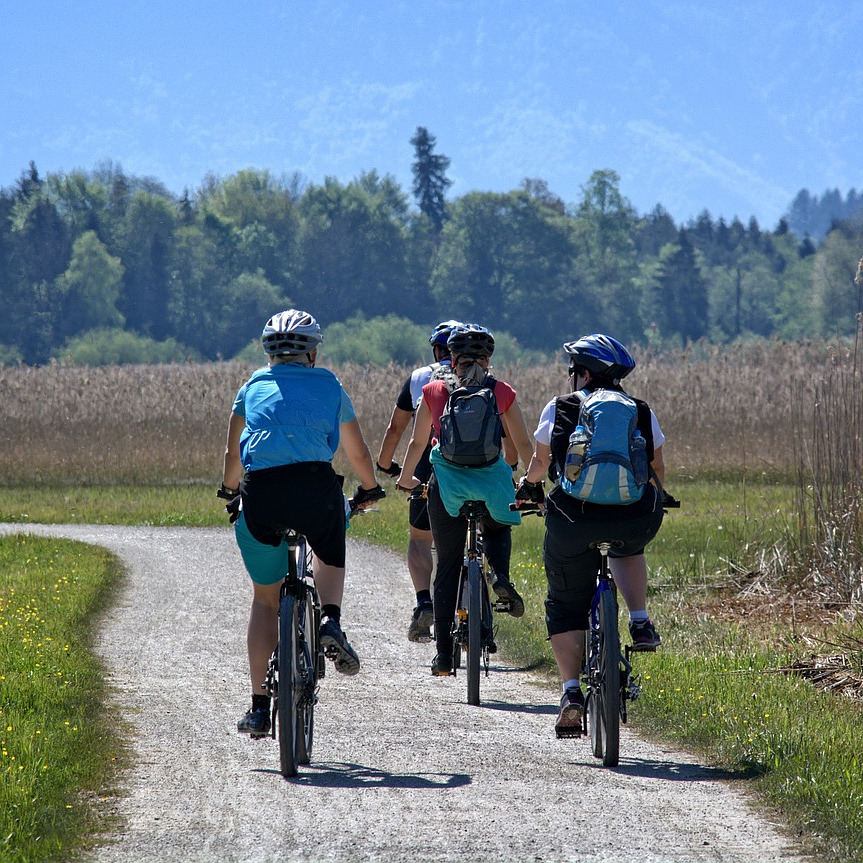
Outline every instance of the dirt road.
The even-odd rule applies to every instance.
[[[749,863],[798,859],[774,827],[753,812],[738,785],[686,755],[645,742],[623,729],[620,768],[606,770],[590,754],[586,741],[557,741],[552,730],[558,691],[530,674],[498,662],[482,685],[483,707],[467,706],[465,678],[434,679],[428,670],[432,647],[407,643],[404,633],[413,598],[403,560],[361,543],[351,543],[344,626],[364,665],[354,679],[328,671],[317,710],[314,761],[295,781],[281,778],[275,741],[252,741],[235,733],[235,722],[248,705],[245,636],[249,587],[230,530],[29,525],[26,529],[106,546],[123,560],[129,573],[116,605],[105,618],[98,644],[124,715],[134,728],[135,765],[120,783],[126,794],[115,803],[125,827],[92,858],[100,863],[154,861],[378,861],[416,863],[427,861],[737,861]],[[6,534],[23,528],[0,525]]]

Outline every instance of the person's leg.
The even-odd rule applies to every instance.
[[[263,687],[269,661],[278,641],[278,616],[281,582],[265,585],[253,583],[253,594],[247,632],[247,646],[252,694],[262,695],[265,691]]]
[[[409,500],[409,520],[410,530],[407,557],[408,567],[416,598],[416,605],[413,611],[407,634],[409,642],[428,643],[431,639],[431,626],[434,618],[431,591],[431,582],[434,565],[432,550],[433,540],[429,521],[427,500],[421,498]]]
[[[521,617],[524,613],[524,601],[509,578],[512,542],[510,525],[503,525],[489,518],[485,518],[482,522],[483,550],[493,573],[492,588],[499,599],[509,603],[508,613],[514,617]]]
[[[570,736],[581,733],[584,704],[584,697],[580,687],[580,677],[583,661],[585,638],[599,557],[598,552],[589,548],[590,538],[583,525],[570,522],[554,510],[550,510],[546,520],[546,532],[543,548],[543,557],[548,585],[546,601],[546,623],[553,654],[561,678],[563,691],[555,727],[558,736]]]
[[[644,553],[628,557],[609,558],[609,566],[615,582],[630,612],[646,612],[647,582],[647,567]]]
[[[421,530],[411,525],[410,530],[407,557],[408,568],[415,593],[429,592],[433,567],[432,546],[433,538],[430,530]]]
[[[449,657],[451,662],[453,645],[452,638],[452,628],[457,598],[458,580],[462,564],[467,527],[466,520],[459,516],[453,517],[446,510],[440,497],[435,478],[431,479],[428,497],[430,521],[438,558],[435,576],[433,601],[434,609],[435,637],[438,655],[443,658]]]
[[[583,659],[585,639],[585,630],[570,630],[565,632],[556,633],[550,636],[550,642],[554,658],[562,681],[564,685],[569,681],[576,680],[580,677]]]
[[[629,611],[629,629],[634,649],[652,650],[661,645],[661,640],[646,610],[648,573],[644,548],[653,538],[661,525],[663,514],[660,508],[629,521],[618,521],[614,526],[618,538],[625,544],[618,553],[624,556],[609,556],[609,565],[611,573]]]

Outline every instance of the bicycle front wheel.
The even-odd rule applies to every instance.
[[[470,560],[468,566],[468,622],[467,697],[468,703],[475,706],[479,705],[480,666],[482,651],[482,598],[481,583],[482,573],[480,564],[478,560]]]
[[[278,673],[279,677],[277,709],[281,772],[286,777],[296,776],[298,771],[297,707],[300,690],[297,677],[297,655],[299,646],[297,640],[299,610],[297,598],[287,592],[281,599],[279,611]]]
[[[611,590],[604,590],[600,598],[599,610],[600,644],[599,660],[600,676],[598,714],[602,739],[602,758],[604,766],[617,766],[619,759],[620,693],[620,650],[618,624],[618,609],[616,600]]]

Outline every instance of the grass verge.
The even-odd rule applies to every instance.
[[[126,755],[122,741],[117,736],[101,668],[90,648],[90,627],[110,596],[119,575],[118,563],[105,550],[79,543],[27,536],[0,536],[0,773],[0,858],[11,863],[64,859],[107,826],[97,804]]]

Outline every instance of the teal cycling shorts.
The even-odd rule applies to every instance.
[[[253,582],[262,585],[268,585],[276,583],[284,579],[288,566],[288,546],[286,542],[282,542],[278,546],[274,546],[262,543],[256,540],[249,531],[245,519],[245,515],[242,511],[234,526],[236,540],[245,566]]]

